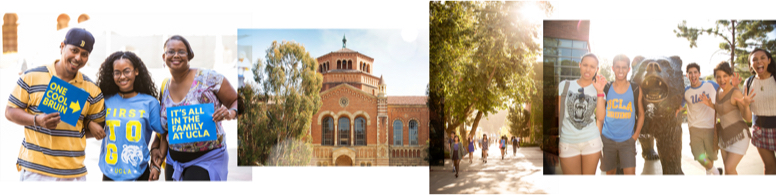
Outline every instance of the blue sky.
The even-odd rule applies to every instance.
[[[372,74],[378,77],[383,74],[387,87],[388,96],[409,95],[425,95],[426,86],[429,80],[429,30],[425,29],[238,29],[238,47],[251,46],[253,52],[249,54],[252,64],[259,58],[263,61],[267,49],[273,41],[293,41],[303,44],[312,57],[316,58],[342,48],[342,40],[344,34],[347,39],[347,48],[374,58],[374,62]]]

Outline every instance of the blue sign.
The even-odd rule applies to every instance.
[[[55,76],[51,78],[43,98],[38,107],[40,111],[47,114],[57,112],[60,114],[61,121],[75,127],[87,102],[89,95],[86,91],[66,82]]]
[[[184,106],[172,107],[167,108],[168,140],[169,144],[174,144],[216,140],[217,138],[217,129],[211,115],[214,113],[214,107],[212,103],[208,103],[206,104],[200,104]]]

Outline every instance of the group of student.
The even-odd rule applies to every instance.
[[[102,62],[95,83],[79,71],[87,62],[95,41],[93,35],[84,29],[74,28],[69,30],[60,45],[61,58],[48,65],[32,68],[21,75],[10,96],[5,115],[9,121],[24,126],[24,137],[16,164],[22,181],[85,181],[87,172],[84,162],[87,136],[102,140],[99,166],[103,175],[103,181],[147,181],[158,180],[162,170],[167,181],[195,180],[223,181],[227,179],[228,157],[222,121],[235,119],[237,115],[237,93],[223,75],[211,70],[191,68],[189,62],[195,56],[188,41],[181,36],[175,35],[166,40],[163,46],[165,52],[161,56],[172,77],[165,79],[158,91],[145,64],[135,53],[121,50],[110,55]],[[201,104],[212,103],[214,107],[213,120],[216,125],[217,135],[215,140],[173,144],[168,144],[167,109],[172,107]],[[81,116],[75,126],[63,123],[59,112],[43,113],[37,108],[52,77],[57,77],[89,93],[88,102],[84,103]]]
[[[683,111],[687,110],[691,150],[695,160],[705,168],[707,175],[720,175],[721,168],[715,168],[713,162],[717,157],[717,149],[721,150],[724,166],[724,174],[733,175],[737,174],[736,168],[746,152],[750,142],[756,147],[764,164],[764,174],[776,174],[776,77],[776,63],[769,51],[757,48],[749,54],[750,70],[754,74],[743,83],[743,90],[739,89],[741,79],[728,62],[721,62],[714,69],[714,77],[717,82],[700,80],[700,66],[695,63],[688,64],[685,70],[691,85],[685,88],[682,107],[675,111],[676,115]],[[626,76],[631,70],[630,59],[624,55],[614,56],[612,68],[615,76],[615,81],[607,83],[604,77],[597,74],[599,61],[594,54],[589,53],[582,56],[579,66],[581,75],[579,79],[563,81],[559,85],[559,111],[561,115],[559,153],[561,168],[564,174],[595,174],[600,158],[601,170],[609,174],[615,174],[617,168],[622,168],[623,174],[635,175],[636,142],[644,122],[644,111],[643,94],[637,84],[626,80]],[[752,121],[751,131],[746,122]],[[570,102],[566,98],[574,98]],[[570,106],[563,103],[575,104]]]
[[[450,155],[452,162],[453,171],[455,174],[456,179],[458,176],[460,161],[467,152],[471,163],[473,163],[473,153],[477,145],[479,145],[481,149],[481,159],[483,163],[487,163],[487,161],[489,146],[492,142],[488,138],[487,134],[483,134],[482,139],[476,139],[477,144],[475,144],[474,138],[470,137],[468,139],[468,147],[464,148],[463,144],[460,142],[460,138],[454,133],[450,133],[450,137],[448,140],[448,145],[450,149]],[[509,140],[507,140],[507,136],[503,135],[497,140],[498,146],[501,151],[502,159],[503,160],[507,150],[508,145],[513,144],[513,155],[516,155],[517,149],[519,146],[519,138],[514,136]]]

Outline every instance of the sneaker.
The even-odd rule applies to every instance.
[[[715,169],[714,167],[710,169],[709,168],[706,172],[706,175],[720,175],[720,173],[718,169]]]

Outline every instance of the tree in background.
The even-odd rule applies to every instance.
[[[316,73],[317,63],[309,54],[301,44],[294,42],[281,42],[274,41],[266,51],[265,62],[259,61],[253,66],[254,78],[257,83],[257,88],[249,85],[239,90],[245,110],[239,119],[238,134],[241,140],[241,144],[238,148],[238,159],[239,165],[295,166],[308,165],[312,157],[311,138],[309,134],[312,119],[312,115],[318,111],[322,104],[319,94],[323,77]]]
[[[471,129],[466,137],[472,137],[478,133],[476,130],[480,119],[484,116],[507,108],[510,104],[527,102],[530,96],[535,95],[533,65],[541,49],[539,45],[540,19],[533,19],[523,13],[524,7],[539,9],[547,13],[551,12],[552,6],[547,2],[502,2],[498,1],[484,2],[448,2],[443,3],[430,1],[430,72],[431,88],[437,88],[444,97],[444,112],[445,132],[449,133],[460,127],[477,111],[471,124]]]
[[[525,109],[521,105],[516,105],[509,108],[508,117],[507,115],[508,127],[509,133],[516,136],[521,138],[533,136],[531,134],[531,115],[530,111]]]
[[[600,61],[599,66],[600,67],[599,70],[600,74],[606,78],[606,80],[610,82],[615,80],[615,78],[614,74],[612,70],[613,63],[607,58],[603,57],[599,57]]]
[[[730,55],[729,61],[742,78],[748,78],[751,74],[748,65],[749,52],[755,48],[762,48],[772,52],[776,47],[776,41],[772,39],[767,39],[767,34],[773,31],[776,26],[776,21],[752,20],[718,20],[715,27],[703,28],[688,27],[685,20],[673,31],[677,37],[687,39],[690,43],[690,48],[697,47],[696,41],[700,35],[710,35],[721,38],[724,41],[719,44],[719,48],[727,52],[725,55]]]

